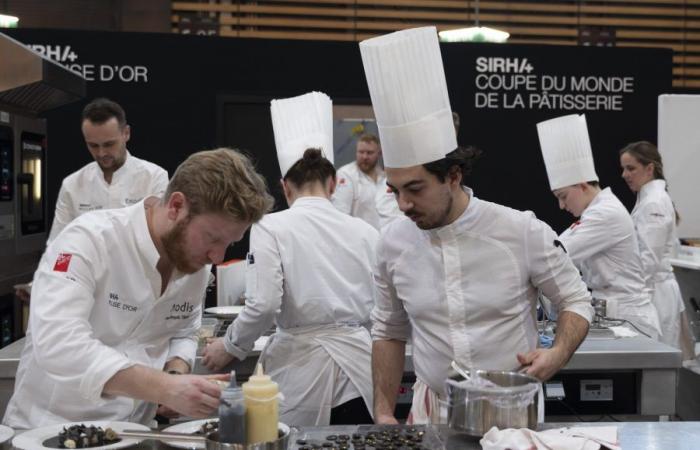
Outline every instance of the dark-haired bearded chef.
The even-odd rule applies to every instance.
[[[201,306],[212,263],[221,263],[228,245],[241,239],[250,224],[259,220],[272,204],[263,179],[245,156],[228,149],[194,153],[178,167],[162,199],[151,197],[126,208],[89,212],[73,220],[47,248],[36,272],[27,336],[16,377],[15,389],[2,422],[19,430],[69,422],[99,420],[126,421],[150,424],[159,403],[170,410],[191,417],[208,417],[219,405],[220,387],[201,376],[185,375],[192,368],[197,347],[197,335],[201,322]]]
[[[387,181],[406,217],[394,220],[381,230],[375,284],[378,291],[377,304],[372,314],[374,404],[375,422],[396,423],[394,408],[404,366],[405,342],[411,337],[416,377],[410,423],[438,422],[440,417],[439,399],[444,399],[444,385],[452,359],[465,368],[507,370],[523,369],[544,381],[563,367],[585,336],[592,314],[591,299],[578,272],[564,251],[556,245],[557,235],[530,212],[522,212],[479,199],[463,183],[476,153],[470,148],[458,148],[435,27],[428,27],[401,31],[361,42],[360,49],[384,152]],[[555,342],[551,349],[539,349],[535,312],[539,289],[561,310]]]

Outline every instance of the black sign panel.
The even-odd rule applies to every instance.
[[[298,95],[313,90],[325,91],[337,103],[370,103],[357,43],[247,39],[156,34],[59,31],[16,29],[8,34],[82,73],[88,79],[88,100],[49,113],[49,204],[53,206],[62,178],[91,160],[80,133],[79,114],[86,101],[97,96],[107,96],[124,105],[132,131],[129,151],[172,171],[191,152],[223,145],[236,146],[244,143],[273,188],[278,185],[279,173],[269,120],[264,106],[270,99]],[[671,91],[672,50],[490,44],[443,44],[442,51],[452,107],[461,115],[460,144],[475,144],[485,152],[470,181],[478,197],[521,209],[530,209],[560,232],[573,218],[559,210],[549,188],[535,128],[537,122],[565,114],[586,113],[597,169],[602,186],[609,186],[630,207],[633,198],[620,178],[617,152],[628,142],[644,139],[656,141],[657,95]],[[238,126],[229,122],[247,108],[251,111],[245,124]],[[244,108],[238,112],[235,99],[243,99]],[[279,207],[285,207],[278,193]]]

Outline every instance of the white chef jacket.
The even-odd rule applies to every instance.
[[[8,405],[3,423],[13,428],[25,429],[72,421],[109,420],[148,423],[154,418],[156,405],[127,397],[107,397],[102,394],[105,383],[120,370],[139,364],[159,370],[171,359],[179,357],[193,366],[197,345],[196,335],[201,323],[201,305],[211,267],[205,267],[192,275],[174,274],[161,296],[161,277],[156,267],[159,255],[148,231],[143,201],[129,207],[89,213],[74,220],[46,250],[36,271],[26,340],[16,377],[14,394]]]
[[[652,301],[658,313],[662,334],[660,341],[674,347],[681,348],[681,314],[685,308],[678,284],[674,275],[670,259],[673,255],[678,242],[676,231],[675,210],[671,199],[666,190],[666,182],[662,180],[653,180],[643,185],[639,192],[636,203],[631,215],[637,235],[646,284],[653,292]]]
[[[405,216],[404,215],[399,208],[397,200],[395,195],[387,185],[386,187],[386,177],[383,178],[384,184],[384,189],[377,189],[375,200],[376,209],[379,217],[380,227],[382,228],[394,219]]]
[[[629,320],[653,338],[658,338],[660,331],[657,313],[651,301],[651,292],[645,285],[642,265],[633,223],[629,213],[608,187],[599,192],[582,214],[579,220],[561,234],[560,238],[574,263],[581,271],[584,280],[592,292],[593,297],[607,300],[607,316]]]
[[[378,190],[386,191],[386,179],[383,171],[378,165],[374,168],[377,172],[377,181],[375,181],[361,170],[354,161],[341,167],[337,172],[337,180],[336,189],[332,199],[333,204],[341,211],[352,216],[362,219],[378,230],[380,229],[380,221],[375,202],[375,198]]]
[[[297,199],[288,210],[268,215],[252,226],[248,259],[245,308],[229,328],[224,343],[226,350],[240,359],[246,358],[256,339],[276,323],[278,331],[270,340],[261,357],[266,371],[279,385],[284,398],[280,400],[280,421],[295,426],[329,425],[331,408],[361,396],[365,400],[368,410],[372,412],[371,340],[367,327],[374,302],[372,271],[378,234],[376,230],[363,221],[340,212],[325,198],[308,196]]]
[[[512,370],[520,367],[515,354],[534,350],[539,343],[535,317],[538,289],[562,310],[575,312],[590,322],[592,315],[591,298],[575,267],[561,248],[555,245],[556,235],[546,224],[536,219],[532,212],[522,212],[476,198],[469,189],[465,189],[472,199],[464,213],[451,224],[431,230],[421,230],[408,218],[396,219],[382,230],[378,251],[375,284],[378,291],[377,304],[372,313],[374,340],[394,339],[405,341],[412,335],[413,360],[416,377],[436,393],[442,395],[450,364],[453,359],[463,367],[479,369]]]
[[[86,212],[95,210],[119,208],[132,205],[151,195],[161,197],[168,186],[168,174],[165,170],[153,163],[134,157],[127,151],[126,161],[120,168],[113,173],[111,184],[105,181],[103,172],[97,163],[93,161],[64,179],[57,200],[54,218],[47,244],[48,246],[55,238],[72,220]]]

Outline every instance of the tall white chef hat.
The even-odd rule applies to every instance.
[[[457,148],[457,144],[436,27],[423,27],[400,31],[363,41],[359,45],[382,146],[385,167],[398,168],[414,166],[438,160]]]
[[[293,164],[303,157],[304,152],[311,147],[321,149],[323,156],[332,163],[334,159],[333,140],[333,132],[332,101],[326,94],[319,92],[311,92],[300,96],[284,99],[276,99],[271,101],[271,113],[277,154],[282,176],[284,177]]]
[[[573,114],[560,117],[538,123],[537,127],[540,144],[549,180],[550,187],[552,191],[560,188],[590,181],[598,181],[598,177],[595,171],[593,158],[585,116]]]

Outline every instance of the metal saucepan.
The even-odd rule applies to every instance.
[[[499,371],[469,370],[470,379],[466,380],[463,376],[457,374],[449,377],[446,384],[448,427],[461,431],[473,436],[483,436],[491,427],[496,426],[500,429],[507,428],[536,428],[539,388],[539,381],[535,378],[520,372]]]
[[[117,434],[121,437],[134,437],[150,439],[155,439],[163,441],[174,441],[200,443],[205,443],[207,450],[287,450],[290,433],[290,427],[282,423],[278,423],[278,439],[274,441],[249,444],[233,444],[220,442],[218,431],[211,432],[204,436],[183,433],[165,432],[133,430],[125,430]]]

